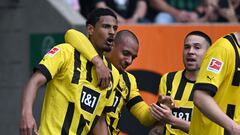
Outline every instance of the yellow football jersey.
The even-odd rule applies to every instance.
[[[48,81],[47,88],[45,94],[40,123],[39,132],[42,135],[70,134],[72,135],[79,134],[84,135],[90,132],[93,127],[102,113],[105,106],[113,105],[113,97],[111,93],[117,85],[119,78],[119,74],[117,70],[108,62],[109,67],[112,71],[112,77],[111,86],[103,90],[97,87],[97,82],[94,65],[89,61],[77,51],[69,44],[60,44],[51,49],[44,57],[39,64],[37,68],[44,74]],[[107,65],[107,62],[104,57],[104,61]]]
[[[149,110],[149,106],[145,103],[141,97],[138,89],[137,86],[135,77],[129,73],[125,72],[123,72],[120,77],[120,80],[118,85],[115,90],[114,95],[115,93],[115,98],[112,106],[110,106],[105,108],[106,114],[106,120],[108,127],[109,135],[117,135],[120,131],[118,127],[120,117],[121,117],[122,108],[126,106],[129,111],[144,125],[148,126],[153,124],[155,121],[153,117],[151,115]]]
[[[172,110],[173,115],[177,117],[190,122],[191,120],[193,104],[193,94],[192,89],[195,82],[187,79],[184,75],[185,74],[185,70],[180,70],[182,71],[172,72],[168,73],[163,75],[160,82],[159,89],[160,94],[165,95],[171,96],[175,101],[178,107],[180,108],[176,108]],[[181,130],[177,129],[169,124],[166,124],[165,128],[164,129],[164,135],[173,135],[171,134],[178,135],[187,135],[187,133],[186,133]]]
[[[240,47],[238,43],[234,34],[230,34],[217,40],[208,50],[203,61],[196,83],[193,89],[196,90],[205,90],[209,91],[216,102],[222,111],[224,112],[231,118],[239,124],[240,124],[240,97],[239,99],[240,91]],[[223,135],[227,132],[221,127],[207,118],[195,107],[194,108],[192,122],[190,126],[190,135]]]
[[[118,127],[119,120],[121,116],[122,108],[125,106],[127,106],[131,113],[143,124],[148,126],[154,123],[155,121],[151,115],[150,114],[148,105],[144,102],[143,101],[138,90],[135,77],[129,73],[125,72],[122,72],[117,87],[112,94],[113,98],[114,96],[114,101],[112,105],[105,107],[106,119],[106,121],[108,126],[108,130],[110,135],[117,135],[120,131]],[[91,44],[91,43],[88,42],[86,37],[80,32],[72,29],[68,31],[65,35],[65,41],[69,43],[80,52],[89,60],[91,60],[95,55],[96,57],[96,52]]]

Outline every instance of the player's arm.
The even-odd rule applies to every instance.
[[[225,46],[229,44],[228,40],[224,38],[220,38],[222,39],[217,40],[211,48],[209,48],[201,65],[201,66],[196,83],[193,88],[194,92],[193,101],[195,106],[207,117],[211,120],[225,129],[230,132],[231,135],[240,134],[240,126],[237,124],[229,117],[223,112],[216,102],[213,97],[218,91],[218,89],[223,82],[224,81],[224,77],[222,76],[227,76],[227,70],[229,70],[229,66],[228,64],[230,59],[228,52],[230,50],[226,50]],[[210,67],[209,61],[210,62],[214,62],[212,58],[215,58],[224,63],[221,67],[221,69],[219,73],[217,73],[209,69]],[[214,79],[210,79],[205,76],[209,77],[214,76]],[[232,98],[230,97],[223,97],[226,98]]]
[[[240,129],[239,125],[238,125],[221,110],[216,103],[209,93],[203,90],[195,90],[194,93],[194,99],[193,97],[194,104],[201,112],[211,120],[224,128],[231,132],[234,132],[237,131],[239,135],[240,133]]]
[[[93,135],[108,135],[108,127],[105,119],[105,115],[102,115],[99,119],[93,130]]]
[[[136,104],[131,107],[130,111],[140,122],[142,124],[145,126],[152,126],[156,121],[152,116],[150,112],[149,107],[144,101],[142,101]]]
[[[42,72],[36,71],[32,76],[26,86],[23,91],[22,98],[22,100],[21,105],[22,103],[21,112],[20,129],[20,135],[32,135],[33,130],[34,131],[36,135],[37,131],[37,127],[36,122],[33,116],[33,111],[32,113],[34,101],[37,93],[37,91],[43,84],[47,82],[47,81],[46,77],[41,73]]]
[[[129,79],[130,79],[131,87],[129,98],[129,99],[126,104],[127,109],[139,120],[141,124],[143,124],[145,126],[150,126],[152,125],[157,121],[151,116],[148,104],[145,103],[142,98],[139,92],[139,90],[137,86],[136,78],[132,75],[128,73]]]
[[[152,104],[151,107],[151,111],[154,118],[158,120],[158,121],[162,123],[163,122],[167,123],[187,133],[189,130],[190,122],[186,121],[176,117],[173,115],[171,110],[167,105],[161,104],[159,105],[161,106],[155,105],[157,104]]]
[[[65,42],[70,44],[71,45],[84,56],[96,66],[96,72],[98,80],[97,86],[98,85],[99,87],[103,89],[108,87],[110,83],[111,77],[110,72],[108,68],[104,63],[100,56],[98,54],[93,46],[87,37],[82,33],[76,30],[72,29],[69,29],[65,34]]]

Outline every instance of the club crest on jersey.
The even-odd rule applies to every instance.
[[[52,48],[47,54],[48,56],[52,57],[60,51],[60,48],[56,47]]]
[[[208,66],[207,70],[215,73],[219,73],[221,71],[221,67],[222,68],[224,63],[221,61],[215,58],[212,58],[208,65]]]

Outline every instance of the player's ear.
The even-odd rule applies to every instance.
[[[89,35],[92,35],[94,30],[94,26],[90,24],[88,24],[87,27],[87,31]]]

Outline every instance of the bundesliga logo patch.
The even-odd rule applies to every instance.
[[[212,58],[209,64],[208,63],[208,67],[207,70],[215,73],[219,73],[220,72],[222,67],[224,63],[221,61],[215,58]]]
[[[55,47],[51,49],[47,54],[47,55],[52,57],[60,51],[61,50],[57,47]]]

